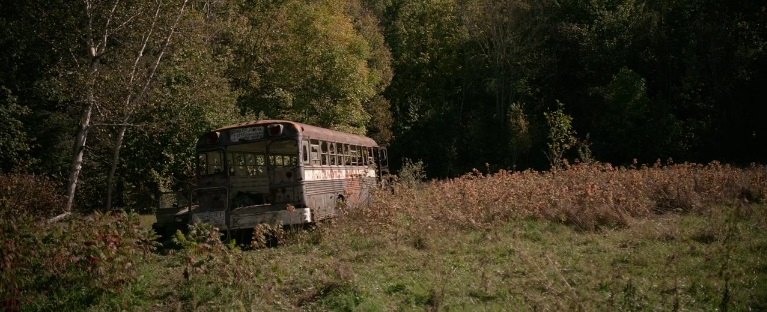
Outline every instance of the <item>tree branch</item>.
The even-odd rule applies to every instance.
[[[123,123],[94,123],[90,125],[92,126],[96,126],[113,127],[142,127],[144,126],[139,124]]]
[[[99,50],[98,46],[96,50],[97,54],[95,55],[99,56],[103,55],[107,49],[108,39],[111,33],[109,27],[112,21],[114,14],[119,3],[119,0],[116,0],[113,5],[107,18],[104,28],[104,32],[103,36],[102,41],[99,45],[101,47]]]
[[[137,97],[138,100],[145,95],[147,91],[159,65],[169,45],[173,35],[180,21],[183,16],[186,6],[189,0],[184,0],[175,21],[168,34],[166,38],[163,46],[152,68],[149,76],[146,81],[144,86],[141,91]]]
[[[54,217],[47,220],[47,223],[51,224],[62,220],[68,217],[73,213],[70,212],[66,212]]]

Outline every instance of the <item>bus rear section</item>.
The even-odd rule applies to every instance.
[[[304,203],[301,182],[301,173],[299,165],[298,129],[287,124],[278,123],[219,130],[204,135],[198,142],[198,182],[193,194],[199,204],[198,209],[193,209],[190,218],[191,223],[205,222],[223,229],[250,229],[260,223],[280,223],[286,225],[308,223],[312,221],[311,212]]]

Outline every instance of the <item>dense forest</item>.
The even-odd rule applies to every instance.
[[[618,164],[717,160],[737,164],[767,161],[767,68],[767,5],[764,1],[552,0],[261,0],[95,1],[2,1],[0,9],[0,170],[47,176],[60,183],[62,194],[75,192],[78,207],[131,206],[149,200],[157,191],[177,188],[192,175],[195,138],[203,132],[226,124],[263,118],[288,119],[369,136],[388,146],[395,166],[405,159],[422,160],[430,177],[456,176],[476,168],[517,170],[561,165],[565,161],[604,161]],[[75,181],[78,189],[65,187]]]

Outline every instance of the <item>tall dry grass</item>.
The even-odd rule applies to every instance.
[[[517,219],[534,218],[569,224],[584,230],[592,230],[602,227],[618,227],[628,225],[633,219],[668,212],[691,213],[702,212],[712,206],[733,204],[739,202],[764,202],[767,191],[767,167],[758,164],[743,168],[713,162],[706,165],[690,164],[661,165],[634,167],[620,167],[599,163],[574,165],[562,170],[512,172],[508,171],[486,174],[476,170],[459,178],[415,184],[401,182],[379,191],[373,204],[356,212],[366,222],[394,225],[404,219],[409,225],[422,226],[483,227]]]

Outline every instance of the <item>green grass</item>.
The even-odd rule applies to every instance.
[[[594,231],[580,231],[571,226],[539,220],[520,220],[485,228],[408,227],[404,221],[400,226],[378,226],[347,220],[321,225],[312,231],[302,230],[289,233],[288,244],[277,248],[204,254],[194,259],[210,266],[195,267],[184,250],[154,256],[141,266],[139,281],[123,292],[100,302],[93,310],[112,310],[118,308],[133,310],[333,310],[341,311],[506,310],[512,307],[516,310],[712,310],[724,307],[737,310],[767,310],[767,213],[763,204],[739,208],[719,207],[706,214],[665,214],[637,220],[627,227]]]

